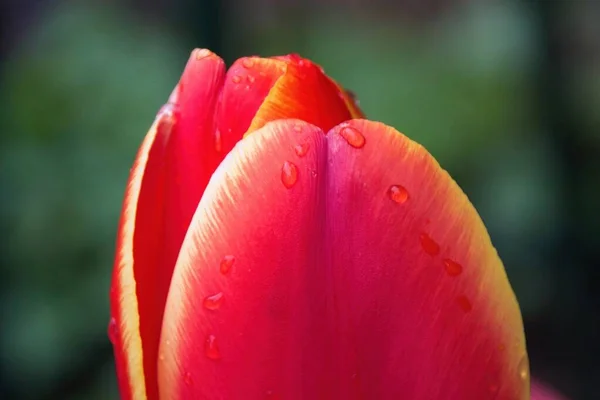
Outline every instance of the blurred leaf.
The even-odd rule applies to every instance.
[[[167,99],[179,76],[189,50],[180,48],[165,27],[138,20],[121,8],[80,2],[68,2],[48,9],[36,28],[4,67],[2,108],[6,121],[4,143],[0,152],[0,182],[7,189],[0,198],[4,220],[10,229],[8,251],[11,278],[10,313],[6,313],[1,339],[2,354],[23,394],[41,393],[67,367],[85,361],[86,349],[100,334],[104,341],[108,312],[108,289],[117,223],[127,175],[136,151],[158,108]]]

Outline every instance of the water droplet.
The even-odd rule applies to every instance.
[[[255,82],[255,77],[251,75],[247,75],[246,80],[247,78],[248,83],[252,84],[253,83]]]
[[[454,277],[459,275],[461,274],[463,269],[462,265],[450,259],[444,259],[443,262],[445,267],[446,273],[450,276]]]
[[[252,68],[254,65],[254,60],[250,58],[244,58],[242,61],[242,65],[246,68]]]
[[[340,129],[339,133],[341,137],[345,139],[349,145],[355,148],[361,148],[365,146],[366,140],[363,134],[355,128],[350,126],[345,126]]]
[[[439,254],[440,252],[440,248],[438,244],[426,233],[421,233],[420,238],[421,245],[424,251],[429,254],[434,256]]]
[[[214,335],[210,334],[207,338],[205,344],[205,353],[206,357],[212,360],[219,360],[221,357],[220,351],[217,342],[216,338]]]
[[[524,381],[528,380],[529,378],[530,371],[529,362],[527,354],[525,354],[520,361],[518,365],[518,370],[519,378]]]
[[[303,142],[305,143],[297,144],[294,148],[294,150],[298,157],[304,157],[307,153],[310,147],[309,143],[307,142]]]
[[[220,272],[225,275],[229,273],[235,261],[235,257],[232,255],[227,255],[225,256],[224,256],[220,263]]]
[[[165,358],[164,353],[160,352],[162,353],[159,353],[159,361],[164,361]]]
[[[215,132],[215,150],[218,154],[219,153],[222,151],[222,136],[220,130],[217,128]]]
[[[295,164],[288,161],[285,161],[282,167],[281,176],[281,180],[285,187],[289,189],[293,187],[297,183],[298,175],[298,170]]]
[[[219,309],[222,303],[223,299],[223,294],[224,293],[220,292],[219,293],[209,296],[206,297],[203,302],[203,305],[206,309],[211,310],[215,310]]]
[[[192,377],[191,373],[188,371],[184,373],[184,379],[183,377],[184,382],[187,386],[191,386],[193,384]]]
[[[113,316],[113,318],[110,318],[110,319],[107,330],[109,339],[112,344],[115,345],[117,341],[118,337],[118,329],[116,320]]]
[[[209,50],[204,48],[202,49],[197,49],[194,51],[196,60],[200,60],[207,57],[211,55],[213,53]]]
[[[456,301],[460,308],[465,312],[470,312],[472,309],[472,305],[470,301],[467,297],[463,295],[459,295],[456,299]]]
[[[237,84],[241,82],[242,78],[242,77],[238,75],[234,75],[232,78],[232,82],[235,84]]]
[[[393,185],[391,186],[390,186],[387,193],[390,198],[390,199],[399,204],[401,204],[407,201],[409,197],[409,193],[408,192],[403,186],[399,185]]]
[[[303,129],[303,126],[301,124],[297,123],[295,124],[294,125],[293,130],[298,133],[302,133]]]

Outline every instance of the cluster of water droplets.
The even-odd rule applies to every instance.
[[[353,148],[360,149],[364,147],[366,143],[366,137],[356,128],[348,125],[344,125],[339,130],[339,135]],[[391,184],[386,192],[387,197],[393,202],[399,205],[407,203],[410,199],[409,191],[402,184]],[[283,184],[287,189],[291,189],[296,183],[298,178],[298,169],[296,165],[289,161],[285,161],[282,167],[281,176],[281,180]],[[422,232],[419,236],[419,240],[422,250],[431,257],[438,257],[441,253],[441,247],[428,233]],[[440,263],[447,276],[454,278],[459,277],[463,272],[463,266],[458,262],[450,258],[441,258]],[[527,355],[525,354],[518,365],[517,369],[519,378],[524,382],[528,381],[529,377],[529,365]],[[468,313],[474,309],[470,299],[464,294],[459,294],[455,299],[457,305],[463,312]],[[294,151],[299,158],[305,156],[310,148],[308,142],[303,142],[294,146]],[[489,385],[489,391],[493,394],[499,392],[499,386],[495,381]],[[294,130],[299,133],[303,130],[300,125],[295,125]],[[504,345],[500,345],[500,351],[504,350]],[[431,221],[426,220],[425,226]]]

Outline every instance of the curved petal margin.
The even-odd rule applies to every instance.
[[[425,399],[429,398],[519,400],[529,399],[529,372],[520,311],[500,261],[479,216],[457,185],[424,149],[390,127],[369,121],[355,120],[340,125],[324,136],[318,128],[299,121],[278,121],[266,125],[237,145],[214,174],[194,217],[175,270],[167,304],[160,346],[159,375],[161,398],[248,400],[269,398],[302,399]]]
[[[224,74],[224,62],[208,50],[196,50],[192,54],[180,81],[169,101],[158,114],[139,151],[130,175],[124,202],[118,234],[117,251],[110,294],[111,306],[111,319],[109,330],[114,349],[121,396],[125,400],[157,400],[158,396],[156,370],[159,340],[165,303],[173,269],[187,228],[210,176],[222,158],[214,149],[213,126],[213,112]]]

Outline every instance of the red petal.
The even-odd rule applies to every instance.
[[[343,121],[353,117],[359,117],[363,115],[354,99],[340,86],[324,74],[322,68],[308,60],[295,55],[268,58],[247,57],[237,60],[228,71],[218,109],[218,124],[217,128],[218,146],[223,154],[227,154],[245,133],[249,133],[276,119],[297,118],[314,124],[326,130]]]
[[[396,131],[381,124],[359,120],[343,124],[324,137],[318,129],[295,121],[281,121],[269,124],[240,143],[219,167],[199,205],[175,271],[160,342],[164,361],[158,364],[161,396],[168,399],[207,398],[258,400],[270,396],[293,399],[482,399],[512,400],[528,398],[529,374],[520,312],[501,263],[477,214],[460,189],[425,150]],[[298,145],[309,150],[298,156]]]
[[[285,73],[285,62],[255,57],[245,57],[236,61],[228,71],[218,111],[218,132],[223,136],[222,149],[224,154],[228,153],[248,129],[254,117],[275,83]]]
[[[192,54],[181,79],[168,104],[161,110],[140,149],[130,176],[120,224],[115,265],[111,290],[111,334],[115,350],[121,395],[123,399],[158,399],[156,362],[164,306],[173,270],[185,232],[211,174],[222,158],[215,151],[213,129],[213,112],[224,74],[224,64],[220,58],[207,50],[196,50]]]
[[[217,169],[200,203],[175,271],[167,305],[161,340],[161,353],[164,359],[159,365],[161,399],[266,399],[269,391],[284,398],[319,399],[313,395],[328,377],[327,367],[317,355],[326,352],[324,339],[331,339],[331,335],[321,336],[317,329],[327,326],[326,313],[319,310],[326,294],[326,281],[321,279],[319,248],[320,235],[315,233],[323,199],[314,195],[323,184],[325,165],[324,132],[303,122],[276,121],[242,140]],[[303,157],[297,156],[293,147],[299,144],[309,147]],[[221,293],[220,306],[215,308],[214,303],[207,299]]]
[[[501,263],[480,218],[462,191],[426,150],[391,128],[379,123],[357,120],[337,127],[329,133],[327,225],[332,239],[328,242],[334,295],[338,296],[337,306],[339,335],[337,345],[348,353],[355,348],[355,359],[341,365],[340,375],[347,376],[356,368],[363,398],[398,399],[481,399],[512,400],[529,398],[529,374],[522,322],[519,308]],[[348,389],[339,398],[362,398]]]

